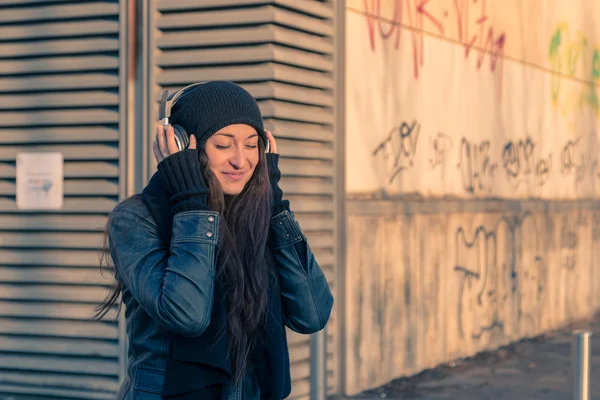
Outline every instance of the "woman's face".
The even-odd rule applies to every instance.
[[[242,192],[246,184],[252,176],[259,159],[259,152],[258,143],[259,137],[255,129],[249,125],[241,124],[234,124],[221,129],[209,138],[206,143],[205,150],[208,160],[208,165],[210,169],[217,177],[226,195],[237,195]]]

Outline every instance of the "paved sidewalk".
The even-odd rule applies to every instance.
[[[523,341],[494,352],[480,354],[472,359],[459,361],[452,366],[445,366],[424,372],[414,377],[397,380],[384,387],[364,393],[351,399],[386,399],[447,400],[451,399],[506,400],[542,399],[547,400],[570,400],[571,330],[581,327],[591,328],[593,334],[591,341],[591,379],[590,391],[591,399],[600,399],[600,318],[596,317],[592,322],[577,324],[563,330],[534,339]]]

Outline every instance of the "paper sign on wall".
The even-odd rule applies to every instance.
[[[43,153],[38,151],[37,153],[21,153],[17,154],[16,165],[16,201],[18,209],[31,210],[57,210],[62,208],[64,194],[63,183],[64,179],[63,168],[63,157],[62,153],[54,152]]]

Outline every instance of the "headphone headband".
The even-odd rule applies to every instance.
[[[198,86],[207,82],[205,81],[191,84],[175,92],[169,96],[167,89],[162,94],[160,103],[159,108],[159,123],[165,126],[169,125],[169,119],[171,115],[171,109],[177,102],[181,98],[192,89]]]

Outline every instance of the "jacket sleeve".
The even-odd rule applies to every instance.
[[[271,221],[271,236],[270,245],[279,275],[285,323],[291,329],[299,333],[306,334],[314,333],[323,329],[329,318],[333,303],[333,298],[325,276],[317,262],[299,225],[291,212],[286,210],[273,217]]]
[[[199,336],[209,326],[213,300],[216,252],[218,240],[219,214],[211,211],[191,211],[179,213],[173,218],[173,229],[170,249],[163,245],[158,234],[156,225],[144,218],[130,211],[114,212],[108,223],[109,247],[117,272],[117,277],[150,316],[174,333],[187,337]]]

